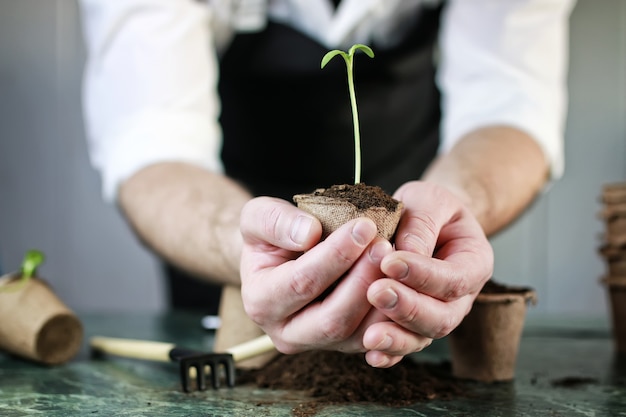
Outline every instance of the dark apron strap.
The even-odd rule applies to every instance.
[[[221,60],[219,90],[222,104],[221,123],[224,137],[222,157],[227,174],[244,184],[256,195],[272,195],[291,201],[292,195],[335,184],[353,182],[354,159],[353,128],[345,65],[341,59],[335,58],[324,70],[320,69],[320,62],[327,49],[294,29],[277,23],[269,22],[267,28],[260,33],[238,34]],[[436,153],[439,137],[439,94],[434,81],[433,53],[438,31],[440,9],[421,9],[414,27],[400,44],[388,51],[371,44],[377,57],[370,59],[360,52],[355,61],[355,82],[361,129],[362,151],[362,181],[371,185],[378,185],[390,193],[405,181],[418,178]],[[180,271],[168,267],[172,303],[176,306],[200,307],[212,313],[217,310],[216,289],[184,275]]]

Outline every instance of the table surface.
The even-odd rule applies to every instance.
[[[307,402],[307,398],[300,392],[262,390],[252,386],[241,386],[186,394],[180,391],[177,364],[114,358],[94,360],[89,357],[86,341],[93,335],[101,335],[173,342],[193,348],[210,351],[214,335],[200,326],[201,315],[178,312],[159,315],[90,314],[80,316],[85,328],[85,344],[78,356],[64,366],[46,367],[0,353],[0,415],[7,417],[36,415],[41,416],[160,416],[290,416],[298,405]],[[520,347],[515,381],[506,383],[472,385],[473,395],[469,398],[423,402],[404,407],[390,407],[374,404],[357,403],[327,406],[316,409],[315,416],[541,416],[626,416],[626,358],[615,354],[609,328],[605,320],[528,319]],[[448,358],[447,343],[442,339],[413,358],[418,361],[440,361]],[[588,380],[586,384],[554,385],[555,381],[569,378]]]

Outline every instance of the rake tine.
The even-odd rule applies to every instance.
[[[223,370],[226,383],[228,387],[234,387],[235,383],[236,373],[235,363],[231,354],[212,354],[209,359],[209,366],[211,370],[212,387],[217,390],[221,386],[222,370]]]
[[[228,359],[229,363],[225,366],[226,376],[226,380],[227,384],[230,388],[235,386],[236,372],[234,357],[230,354]]]
[[[184,392],[191,392],[191,382],[190,371],[193,367],[195,371],[195,379],[197,390],[201,391],[206,390],[206,378],[204,370],[204,360],[209,354],[178,347],[174,347],[169,353],[169,357],[173,360],[179,362],[181,377],[181,382]]]
[[[236,368],[234,358],[232,354],[221,354],[219,360],[223,367],[225,375],[225,379],[228,387],[235,387],[236,372]]]
[[[190,386],[190,382],[189,369],[186,365],[185,361],[181,361],[180,364],[179,370],[181,381],[182,387],[184,392],[191,392]]]
[[[204,365],[200,362],[196,362],[191,366],[195,366],[196,370],[196,386],[198,387],[198,391],[205,391],[206,389],[206,374],[204,371]]]
[[[198,390],[202,391],[206,390],[206,374],[204,370],[204,366],[202,362],[198,362],[200,363],[196,363],[197,377],[197,384]]]
[[[220,375],[219,362],[214,362],[210,364],[211,373],[212,387],[215,389],[219,389],[220,385]]]

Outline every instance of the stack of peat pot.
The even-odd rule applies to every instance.
[[[614,340],[617,352],[626,354],[626,182],[606,184],[602,190],[601,200],[603,207],[599,215],[605,224],[605,231],[602,236],[602,240],[599,251],[606,263],[606,274],[602,279],[602,283],[606,286],[610,308]]]

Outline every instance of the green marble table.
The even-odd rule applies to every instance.
[[[609,328],[605,320],[553,320],[529,318],[520,349],[516,378],[510,383],[472,385],[474,393],[470,398],[431,401],[395,408],[372,404],[353,404],[326,406],[316,410],[316,416],[626,416],[626,360],[614,354]],[[252,386],[245,386],[185,394],[179,390],[177,365],[116,358],[92,361],[85,346],[79,355],[69,363],[58,367],[44,367],[0,353],[0,417],[29,416],[292,416],[294,408],[308,399],[298,392],[262,390]],[[201,315],[186,313],[173,313],[164,315],[80,315],[86,330],[85,341],[95,334],[177,342],[193,348],[211,350],[213,335],[200,327]],[[426,351],[415,355],[415,360],[443,360],[448,354],[446,340],[436,342]],[[555,385],[555,381],[569,378],[587,380],[585,384]]]

